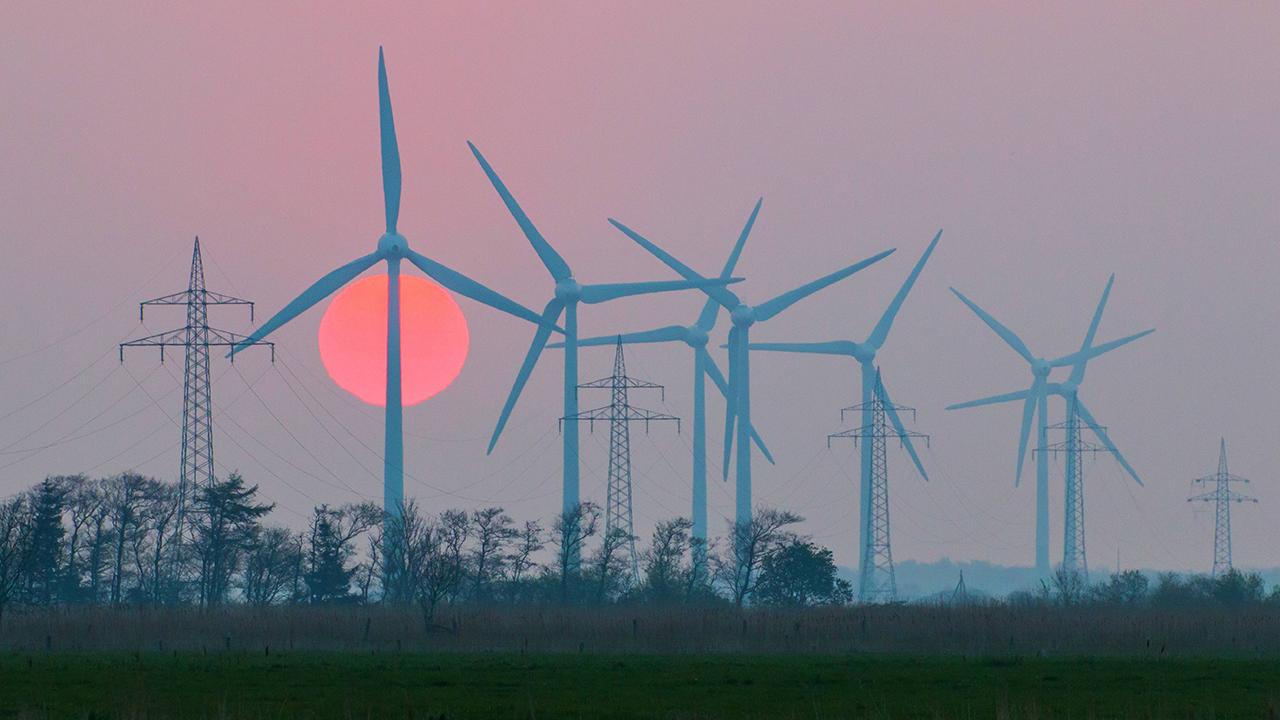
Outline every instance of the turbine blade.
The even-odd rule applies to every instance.
[[[1051,361],[1050,366],[1055,367],[1061,367],[1073,365],[1080,369],[1090,360],[1153,333],[1155,329],[1149,329],[1138,333],[1094,347],[1090,347],[1069,355]]]
[[[232,357],[237,352],[263,339],[275,330],[328,296],[383,258],[380,252],[375,252],[357,259],[330,272],[317,281],[250,334],[247,338],[233,346],[227,357]]]
[[[539,324],[544,323],[544,317],[470,278],[412,250],[406,250],[406,257],[423,272],[442,285],[452,291],[514,316]],[[560,328],[554,326],[547,329],[563,332]]]
[[[579,347],[612,345],[616,343],[619,336],[624,344],[657,343],[675,341],[684,341],[687,335],[687,330],[684,326],[673,325],[651,330],[638,332],[588,338],[578,340]],[[556,342],[548,345],[549,348],[560,348],[564,346],[564,342]]]
[[[386,226],[386,233],[396,233],[401,193],[401,167],[388,84],[383,50],[380,46],[379,51],[378,80],[379,84],[379,109],[382,169]]]
[[[1026,344],[1014,333],[1001,323],[954,288],[950,288],[952,292],[976,314],[994,331],[1029,363],[1034,363],[1035,359]]]
[[[1081,346],[1081,352],[1092,346],[1097,331],[1116,276],[1112,274],[1109,278],[1099,302],[1084,341]],[[1087,359],[1072,369],[1070,380],[1078,385],[1084,378]]]
[[[593,284],[582,286],[582,301],[589,304],[601,303],[620,298],[637,295],[706,288],[717,286],[722,287],[728,284],[741,281],[735,278],[727,279],[712,278],[692,281],[688,280],[657,281],[649,282]]]
[[[572,274],[570,267],[535,227],[531,220],[475,145],[468,140],[468,145],[490,181],[528,239],[546,268],[557,282],[570,278]]]
[[[559,300],[553,299],[546,306],[540,317],[539,324],[529,349],[521,366],[499,417],[487,449],[487,454],[492,452],[539,357],[550,336],[551,330],[563,309],[563,305]]]
[[[897,249],[890,249],[839,270],[780,295],[755,307],[756,320],[763,321],[770,319],[800,300],[877,262],[892,254]]]
[[[1039,398],[1044,390],[1044,381],[1037,377],[1027,394],[1024,404],[1020,435],[1015,482],[1015,487],[1019,485],[1034,417]],[[1044,422],[1045,418],[1041,417],[1039,422]]]
[[[1077,397],[1076,402],[1077,413],[1083,418],[1095,435],[1114,456],[1127,473],[1141,486],[1144,484],[1134,469],[1121,453],[1109,437],[1105,429],[1098,423],[1082,401]]]
[[[722,270],[720,277],[725,278],[731,277],[750,233],[758,216],[763,200],[762,196],[757,201],[732,250]],[[709,298],[699,316],[695,325],[707,333],[714,327],[718,312],[718,308],[714,300]]]
[[[1024,390],[991,396],[971,401],[953,404],[946,406],[945,410],[956,410],[1023,400],[1028,396],[1029,390]]]
[[[633,230],[611,218],[609,222],[687,280],[692,281],[705,281],[705,278]],[[731,310],[742,303],[733,292],[722,286],[713,285],[701,288],[707,295],[726,308]]]
[[[894,320],[939,241],[943,230],[939,230],[928,246],[895,296],[868,338],[867,344],[878,350],[885,342]]]
[[[739,388],[737,350],[740,343],[741,331],[736,325],[730,328],[728,354],[729,361],[728,372],[728,394],[726,395],[725,428],[723,447],[724,454],[722,468],[724,479],[728,479],[729,465],[733,443]]]
[[[918,455],[911,438],[902,422],[897,410],[890,399],[886,389],[881,381],[880,389],[886,412],[895,430],[899,434],[908,453],[922,478],[927,482],[929,478]]]
[[[830,341],[828,342],[777,342],[749,343],[749,350],[796,353],[819,354],[854,357],[858,344],[851,341]]]
[[[728,383],[710,355],[705,348],[700,348],[696,351],[703,354],[706,371],[718,388],[723,396],[728,399],[730,390]],[[774,457],[753,425],[751,432],[753,442],[770,464],[776,464]]]

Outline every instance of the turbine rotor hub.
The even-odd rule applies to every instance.
[[[731,319],[734,325],[740,327],[748,327],[755,323],[756,320],[754,308],[749,305],[741,304],[733,308],[730,314]]]
[[[398,258],[406,255],[409,247],[406,238],[398,233],[385,233],[378,239],[378,251],[387,257]]]
[[[1051,371],[1051,367],[1048,362],[1043,359],[1036,359],[1032,364],[1032,371],[1035,376],[1039,378],[1047,378]]]
[[[709,340],[708,333],[695,325],[686,328],[686,336],[685,340],[688,345],[695,348],[701,348],[706,346]]]
[[[555,295],[556,299],[564,303],[576,302],[581,299],[583,290],[582,286],[571,277],[557,283],[555,289]]]
[[[853,350],[854,359],[863,364],[868,364],[873,363],[876,355],[876,349],[862,343],[854,343]]]

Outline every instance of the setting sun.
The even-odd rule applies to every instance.
[[[327,372],[338,385],[367,403],[380,406],[385,405],[386,379],[387,275],[373,275],[353,282],[334,297],[321,320],[318,336],[320,354]],[[469,333],[465,317],[452,297],[437,284],[415,275],[401,275],[400,282],[402,349],[402,396],[405,407],[417,404],[444,390],[460,373],[468,353]]]

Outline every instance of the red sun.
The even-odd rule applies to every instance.
[[[321,321],[318,336],[320,354],[327,372],[338,385],[367,403],[385,406],[388,278],[385,274],[361,278],[346,287],[331,301]],[[420,403],[447,388],[460,373],[468,353],[469,333],[465,318],[450,294],[434,282],[412,275],[402,275],[400,279],[402,386],[402,400],[404,407]]]

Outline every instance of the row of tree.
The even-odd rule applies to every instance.
[[[237,474],[185,493],[177,485],[129,473],[98,479],[76,476],[52,477],[0,504],[0,614],[8,605],[131,604],[211,606],[233,601],[250,604],[415,603],[429,624],[442,603],[722,603],[797,606],[851,602],[849,583],[837,578],[832,552],[789,530],[801,517],[785,512],[762,509],[748,525],[729,528],[729,538],[708,545],[691,537],[691,522],[681,518],[658,524],[649,543],[632,563],[633,538],[618,528],[604,528],[600,508],[588,502],[555,518],[548,529],[537,521],[518,523],[499,507],[427,514],[414,501],[388,515],[370,503],[315,507],[304,531],[268,524],[273,507]]]
[[[1091,584],[1082,573],[1059,567],[1048,580],[1042,582],[1038,592],[1014,592],[1007,599],[1014,604],[1053,604],[1067,606],[1137,606],[1159,608],[1175,608],[1217,606],[1235,607],[1265,604],[1280,606],[1280,585],[1275,586],[1268,595],[1265,582],[1259,574],[1243,572],[1235,569],[1216,575],[1183,575],[1171,572],[1160,573],[1153,579],[1141,571],[1133,570],[1113,573],[1104,580]]]

